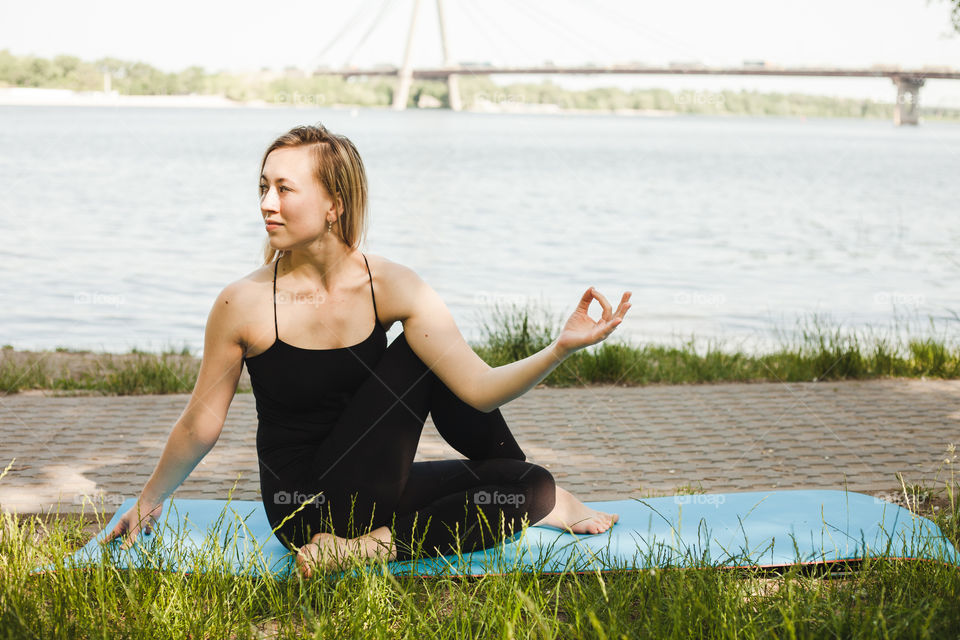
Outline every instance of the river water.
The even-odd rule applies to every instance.
[[[115,351],[187,346],[200,353],[206,316],[219,290],[258,266],[264,234],[256,195],[260,156],[273,137],[297,124],[320,122],[352,139],[364,158],[370,183],[371,225],[366,249],[413,268],[440,293],[468,341],[478,340],[493,305],[530,304],[566,319],[588,286],[597,286],[615,305],[624,290],[633,291],[633,307],[614,337],[630,343],[695,341],[751,350],[765,349],[814,313],[848,329],[887,328],[910,317],[914,332],[955,330],[960,309],[960,179],[960,125],[931,123],[899,128],[886,121],[749,117],[483,114],[420,110],[253,108],[0,107],[0,208],[5,223],[0,244],[0,342],[23,350],[62,347]]]

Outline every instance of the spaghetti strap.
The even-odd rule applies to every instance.
[[[375,298],[372,281],[372,275],[370,271],[368,262],[365,255],[361,254],[364,258],[370,282],[371,293],[372,297],[376,321],[379,326],[380,324],[378,314],[376,306]]]
[[[276,340],[279,340],[278,329],[277,317],[276,300],[276,289],[277,269],[279,262],[279,257],[275,262],[274,278],[273,283],[273,304],[275,324],[275,336]]]

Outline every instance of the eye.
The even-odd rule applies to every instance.
[[[267,185],[263,184],[260,184],[259,187],[260,192],[262,192],[267,189]]]
[[[281,185],[280,190],[284,190],[291,191],[293,190],[288,187],[284,186],[282,186]]]

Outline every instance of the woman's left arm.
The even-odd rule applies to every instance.
[[[489,412],[524,394],[542,380],[573,352],[606,339],[620,323],[629,308],[630,291],[624,294],[615,313],[602,293],[591,287],[584,293],[577,308],[559,335],[549,346],[526,358],[498,367],[491,367],[480,358],[463,338],[448,308],[438,294],[412,270],[402,267],[398,276],[397,290],[404,291],[401,314],[406,339],[413,351],[460,399],[480,411]],[[594,298],[603,306],[600,321],[593,321],[586,312]]]

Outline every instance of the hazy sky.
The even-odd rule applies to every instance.
[[[867,66],[877,63],[898,64],[905,68],[936,64],[960,68],[960,34],[952,33],[947,0],[808,0],[802,3],[767,0],[677,0],[653,2],[618,0],[444,0],[451,54],[454,61],[489,61],[495,64],[578,63],[698,61],[710,65],[740,65],[745,59],[766,60],[785,65]],[[0,46],[15,53],[50,56],[66,52],[89,60],[104,56],[141,60],[168,71],[199,64],[209,70],[296,66],[400,63],[414,0],[358,0],[352,3],[317,0],[280,0],[275,2],[174,0],[145,4],[107,0],[89,2],[0,0]],[[792,90],[893,100],[894,88],[888,79],[829,79],[819,80],[726,78],[608,77],[562,80],[569,86],[608,85],[719,88],[755,88],[768,91]],[[416,66],[434,66],[442,62],[435,0],[421,0],[414,59]],[[960,104],[960,81],[928,81],[921,98],[928,104]]]

